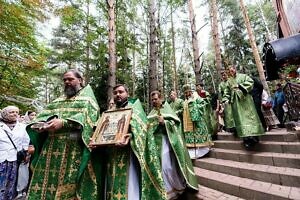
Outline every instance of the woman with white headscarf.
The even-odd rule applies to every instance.
[[[22,150],[27,151],[28,149],[30,139],[26,131],[26,125],[18,122],[19,111],[18,107],[12,106],[4,107],[0,113],[0,199],[11,200],[15,198],[16,192],[16,187],[18,172],[17,152]]]

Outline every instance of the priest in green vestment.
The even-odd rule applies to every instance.
[[[211,96],[209,92],[203,89],[203,85],[202,83],[198,83],[197,85],[196,83],[196,90],[200,98],[202,98],[205,105],[203,109],[203,113],[205,121],[207,126],[208,132],[214,138],[216,138],[217,132],[217,122],[215,113],[212,108],[211,101]]]
[[[98,119],[99,109],[95,96],[90,86],[83,86],[83,79],[80,73],[75,70],[70,70],[63,74],[64,90],[65,94],[52,102],[38,115],[34,123],[27,125],[27,131],[29,132],[30,138],[36,149],[32,162],[32,167],[33,173],[28,192],[28,200],[45,200],[84,199],[88,200],[97,199],[101,199],[98,195],[101,188],[100,181],[101,161],[99,161],[100,155],[94,157],[91,153],[88,147],[89,140],[93,132],[93,127]]]
[[[210,148],[213,144],[211,137],[211,134],[209,134],[204,116],[204,110],[205,104],[204,100],[200,98],[196,92],[194,93],[189,85],[183,85],[183,89],[185,97],[184,103],[183,118],[183,128],[184,136],[187,148],[191,158],[196,159],[205,155],[209,152]]]
[[[198,185],[193,168],[193,166],[190,158],[183,138],[180,120],[168,103],[162,104],[162,99],[161,95],[159,91],[153,91],[150,95],[151,100],[153,107],[152,111],[148,114],[148,134],[152,134],[154,135],[162,168],[162,173],[168,197],[168,199],[175,199],[188,187],[196,191],[198,190]]]
[[[177,97],[177,94],[173,89],[170,93],[169,98],[170,96],[170,107],[174,110],[176,114],[180,119],[182,118],[183,108],[183,100]]]
[[[236,73],[236,68],[233,66],[229,68],[230,77],[227,82],[228,86],[225,90],[224,94],[226,102],[231,103],[233,116],[234,121],[237,133],[239,137],[243,138],[245,147],[248,148],[254,146],[258,141],[258,136],[264,134],[264,130],[261,123],[257,113],[255,107],[252,97],[250,93],[253,87],[254,82],[248,75]]]
[[[115,108],[110,110],[120,110],[126,108],[132,108],[132,114],[130,122],[129,133],[124,135],[124,137],[115,145],[105,147],[107,154],[106,192],[105,193],[107,200],[162,200],[167,199],[167,197],[163,182],[162,173],[154,138],[152,134],[147,133],[147,117],[139,100],[128,98],[128,90],[126,86],[118,83],[113,89],[113,93]]]
[[[222,80],[219,85],[218,90],[219,94],[219,98],[224,105],[224,116],[225,130],[230,131],[228,132],[233,132],[235,127],[234,122],[234,120],[232,114],[232,109],[230,101],[225,104],[224,102],[226,102],[225,91],[228,86],[227,85],[228,76],[226,71],[225,70],[221,72],[222,78]]]

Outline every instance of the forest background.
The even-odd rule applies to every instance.
[[[112,86],[116,83],[125,83],[129,88],[130,96],[139,98],[148,111],[149,91],[159,89],[166,97],[171,89],[176,89],[179,93],[182,85],[202,82],[210,92],[217,92],[217,88],[220,81],[220,70],[234,64],[238,66],[238,71],[251,75],[258,76],[257,69],[239,0],[190,0],[186,1],[174,0],[64,0],[57,1],[44,0],[0,0],[0,108],[10,104],[16,104],[23,110],[34,109],[38,110],[61,94],[63,88],[61,78],[62,73],[70,68],[76,68],[83,72],[86,82],[92,86],[102,111],[106,110],[107,102]],[[262,47],[265,42],[276,38],[276,16],[271,0],[245,0],[246,9],[255,38],[260,57],[262,57]],[[46,26],[53,27],[49,23],[54,15],[58,20],[58,24],[52,31],[50,39],[45,38],[41,27]],[[195,22],[200,15],[202,24]],[[218,69],[218,51],[221,65]],[[195,70],[198,61],[198,70],[199,78]],[[197,13],[200,7],[205,13]],[[198,57],[194,52],[198,47]],[[196,25],[193,33],[192,24]],[[216,3],[215,12],[212,11]],[[219,47],[215,48],[218,43]]]

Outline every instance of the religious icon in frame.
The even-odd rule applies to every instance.
[[[128,109],[121,109],[110,111],[105,111],[102,115],[99,121],[98,121],[96,129],[92,137],[93,142],[94,140],[94,145],[111,145],[117,143],[122,137],[124,135],[128,133],[129,125],[132,113],[132,109],[130,108]]]

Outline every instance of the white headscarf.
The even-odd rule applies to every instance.
[[[4,108],[3,108],[0,113],[0,119],[3,121],[11,123],[16,121],[12,121],[11,119],[8,118],[9,111],[10,112],[13,110],[19,110],[19,108],[15,106],[8,106]]]
[[[16,120],[11,120],[9,117],[9,112],[13,111],[14,110],[19,110],[19,108],[15,106],[8,106],[4,108],[3,108],[0,113],[0,121],[4,122],[11,130],[13,129],[17,122],[17,118]]]

